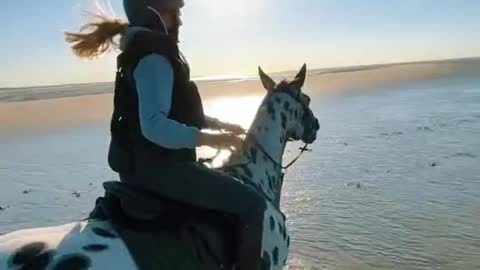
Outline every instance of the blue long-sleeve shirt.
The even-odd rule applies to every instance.
[[[169,60],[162,56],[157,54],[152,54],[146,56],[140,60],[134,71],[134,75],[139,103],[139,115],[141,130],[145,138],[158,145],[170,149],[181,149],[186,148],[191,149],[195,148],[196,143],[200,130],[196,128],[187,126],[174,120],[168,118],[171,109],[174,78],[173,69]],[[123,47],[128,46],[129,35],[133,35],[138,31],[149,31],[144,29],[132,28],[126,31],[128,32],[123,40]]]

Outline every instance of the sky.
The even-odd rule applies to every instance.
[[[180,46],[190,63],[193,77],[254,75],[259,65],[269,72],[298,69],[304,62],[311,68],[317,68],[425,60],[476,57],[480,56],[480,37],[478,30],[480,23],[480,1],[472,0],[263,0],[185,0],[186,5],[183,10]],[[77,30],[87,19],[81,14],[85,11],[96,11],[95,0],[1,0],[0,5],[0,25],[4,27],[0,44],[2,64],[0,68],[0,87],[11,87],[113,81],[116,51],[94,60],[85,60],[75,57],[64,40],[63,30]],[[124,17],[121,0],[97,0],[105,9],[111,16]]]

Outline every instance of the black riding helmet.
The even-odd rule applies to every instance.
[[[163,9],[178,9],[184,7],[184,0],[123,0],[124,9],[127,17],[131,26],[147,26],[153,22],[151,21],[156,19],[155,11],[152,10],[153,7],[156,11]]]

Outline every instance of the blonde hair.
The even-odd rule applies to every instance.
[[[91,59],[100,56],[113,47],[118,47],[117,41],[116,43],[114,39],[117,35],[123,34],[128,27],[128,23],[124,20],[115,18],[107,18],[106,16],[98,15],[93,15],[96,20],[95,22],[90,22],[81,27],[79,32],[65,32],[65,39],[67,43],[69,43],[75,55],[81,58],[87,58]]]

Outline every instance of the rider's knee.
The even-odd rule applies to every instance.
[[[248,206],[246,207],[246,211],[252,215],[254,215],[263,214],[267,208],[267,202],[265,198],[259,193],[255,190],[252,189],[249,197],[247,201]]]

